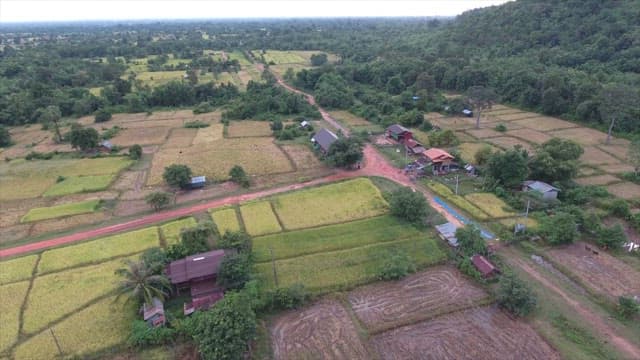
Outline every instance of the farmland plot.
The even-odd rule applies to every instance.
[[[71,176],[66,178],[62,181],[55,184],[50,187],[44,192],[43,196],[59,196],[78,193],[99,191],[107,189],[115,177],[114,175],[94,175],[90,176]]]
[[[488,144],[477,142],[478,143],[466,142],[459,145],[458,148],[460,152],[460,155],[464,161],[471,163],[475,163],[475,154],[481,149],[485,147],[489,147],[494,153],[496,150],[496,148]]]
[[[278,317],[270,328],[275,359],[333,359],[337,360],[344,359],[370,359],[371,357],[361,342],[357,330],[351,321],[348,313],[338,302],[325,300],[299,311],[292,311]]]
[[[323,166],[323,164],[314,153],[310,150],[308,146],[300,144],[289,144],[285,145],[279,145],[289,156],[293,161],[297,170],[302,170],[318,168]]]
[[[241,121],[232,121],[228,127],[227,132],[229,138],[240,137],[269,137],[272,135],[272,131],[270,127],[270,123],[266,121],[257,121],[243,120]]]
[[[573,128],[553,131],[548,133],[552,136],[567,139],[572,140],[584,146],[595,145],[603,143],[606,139],[606,134],[597,130],[581,127],[575,127],[575,123]]]
[[[238,220],[237,214],[235,208],[228,208],[226,209],[216,210],[211,213],[211,216],[218,229],[221,235],[228,231],[235,232],[241,230],[240,224]]]
[[[278,220],[273,212],[269,201],[260,201],[241,205],[240,210],[247,233],[253,236],[257,236],[272,233],[280,232],[282,229],[279,224]]]
[[[486,138],[499,137],[505,135],[502,133],[489,128],[482,128],[480,129],[470,129],[464,131],[475,138],[483,139]]]
[[[401,325],[423,320],[442,314],[478,305],[482,300],[488,298],[486,292],[466,279],[453,267],[436,267],[410,276],[399,281],[374,284],[358,288],[349,293],[348,299],[356,315],[367,327],[370,331],[377,332],[381,330],[393,328]]]
[[[14,343],[18,340],[20,310],[22,305],[23,300],[27,294],[29,284],[28,280],[7,285],[0,286],[0,317],[2,320],[0,335],[0,354],[6,350]]]
[[[128,128],[119,132],[111,141],[114,145],[123,146],[130,146],[136,144],[142,145],[163,144],[171,128],[167,127],[146,127],[144,128]]]
[[[55,206],[31,209],[21,220],[23,223],[49,219],[92,212],[96,211],[101,200],[90,200],[85,202],[69,203]]]
[[[465,194],[465,198],[474,205],[489,215],[494,218],[500,218],[509,217],[517,215],[506,203],[492,193],[474,193],[466,195]]]
[[[522,129],[516,129],[507,131],[506,134],[510,136],[522,139],[526,141],[532,142],[537,144],[541,144],[553,138],[545,133],[530,129],[524,128]]]
[[[571,128],[576,128],[577,125],[573,123],[555,118],[549,117],[539,116],[509,122],[512,124],[516,124],[521,126],[527,128],[543,132],[546,132],[552,130]]]
[[[161,147],[166,148],[182,148],[187,147],[191,145],[198,131],[197,129],[177,128],[172,130],[168,138]]]
[[[612,175],[606,174],[602,175],[587,177],[576,178],[575,181],[579,184],[584,186],[587,185],[605,185],[621,181],[620,179]]]
[[[195,137],[193,140],[193,145],[199,145],[203,144],[212,143],[222,139],[223,137],[223,132],[224,124],[212,124],[208,127],[198,129]]]
[[[382,359],[473,359],[477,360],[502,359],[560,359],[559,355],[529,326],[523,322],[514,320],[495,308],[485,307],[445,315],[426,322],[400,328],[375,336],[371,341],[372,346],[376,349]]]
[[[607,190],[614,195],[621,198],[629,200],[636,199],[640,199],[640,185],[629,182],[623,182],[607,186]]]
[[[516,138],[504,136],[505,137],[496,137],[485,140],[496,146],[500,147],[504,149],[510,149],[518,145],[522,146],[526,150],[530,153],[532,153],[533,147],[527,142]]]
[[[162,232],[165,242],[167,246],[173,244],[180,242],[180,233],[182,229],[196,226],[198,224],[193,217],[189,217],[184,219],[173,221],[160,226],[160,231]]]
[[[620,161],[616,158],[594,146],[585,146],[583,155],[578,159],[584,164],[592,165],[607,164],[616,164]]]
[[[26,280],[31,278],[38,255],[31,255],[0,262],[0,285],[18,281]]]

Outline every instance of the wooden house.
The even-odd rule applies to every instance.
[[[426,164],[429,164],[434,172],[435,173],[448,171],[454,163],[454,156],[450,154],[444,150],[437,148],[430,148],[422,153],[423,158],[426,162]]]
[[[151,304],[144,303],[141,309],[141,312],[143,316],[143,320],[151,327],[156,327],[163,326],[166,322],[165,314],[164,309],[163,303],[157,298],[153,296]]]
[[[316,133],[311,139],[313,143],[315,148],[325,154],[329,151],[330,146],[336,141],[338,140],[338,136],[329,130],[323,128]]]
[[[386,130],[387,137],[393,138],[395,140],[401,143],[403,143],[409,139],[413,139],[413,135],[411,131],[403,126],[398,124],[390,125]]]
[[[471,261],[476,269],[480,272],[483,278],[489,278],[494,276],[500,272],[492,263],[487,260],[484,256],[476,254],[471,257]]]

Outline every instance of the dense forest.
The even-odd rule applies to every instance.
[[[206,101],[215,106],[229,104],[229,114],[245,117],[261,112],[260,103],[283,114],[310,111],[293,98],[282,99],[287,104],[253,101],[254,109],[241,109],[239,105],[254,95],[279,95],[255,85],[246,94],[231,86],[196,83],[190,73],[185,79],[149,88],[125,73],[129,62],[152,55],[160,56],[158,62],[147,64],[152,72],[176,67],[163,63],[161,56],[169,54],[191,61],[190,67],[212,72],[237,71],[239,63],[232,61],[213,61],[202,54],[207,49],[241,50],[269,49],[288,50],[318,50],[339,55],[338,63],[301,71],[286,80],[313,93],[324,107],[348,109],[373,121],[384,123],[395,121],[410,124],[420,122],[422,112],[442,110],[446,104],[441,91],[465,92],[471,86],[493,87],[503,102],[603,128],[607,126],[613,113],[616,118],[615,132],[640,133],[638,98],[640,87],[640,1],[561,1],[521,0],[498,6],[466,12],[454,19],[399,18],[395,19],[323,19],[181,22],[37,24],[0,25],[0,124],[38,123],[46,106],[58,106],[62,116],[82,116],[107,107],[110,111],[144,111],[159,107],[194,106]],[[89,88],[102,87],[101,94],[91,94]],[[179,64],[178,69],[190,68]]]

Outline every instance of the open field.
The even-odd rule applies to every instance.
[[[66,178],[62,181],[57,183],[50,187],[44,192],[43,196],[58,196],[86,192],[93,192],[107,189],[115,177],[114,175],[95,175],[91,176],[73,176]]]
[[[173,80],[182,80],[186,72],[182,70],[178,70],[176,71],[153,71],[155,72],[145,71],[141,72],[136,75],[136,80],[142,80],[143,84],[151,86],[151,87],[160,85],[165,84]]]
[[[235,51],[231,52],[228,52],[227,55],[229,60],[238,60],[241,66],[251,65],[251,63],[244,55],[241,51]]]
[[[0,262],[0,285],[7,284],[7,283],[25,280],[31,278],[37,259],[37,255],[31,255],[29,256],[22,257],[2,262]]]
[[[162,174],[165,167],[171,164],[183,164],[189,166],[193,171],[194,175],[204,175],[213,180],[228,180],[228,174],[231,168],[236,165],[241,165],[250,176],[290,172],[294,170],[291,164],[285,155],[273,142],[271,138],[237,138],[220,140],[197,146],[180,149],[160,149],[154,156],[151,169],[147,181],[148,185],[156,185],[162,183]],[[197,134],[195,142],[198,138]]]
[[[24,281],[6,285],[0,286],[0,317],[2,320],[2,331],[0,331],[0,354],[7,350],[14,343],[18,340],[20,308],[27,293],[29,285],[29,281]]]
[[[527,142],[513,137],[503,136],[505,137],[498,137],[485,139],[490,143],[496,146],[500,147],[504,149],[510,149],[518,145],[522,146],[526,150],[531,153],[533,149],[533,146]]]
[[[288,144],[284,145],[279,145],[289,156],[293,161],[295,165],[296,169],[301,170],[309,169],[320,168],[324,166],[322,162],[318,158],[309,148],[307,145],[297,144]]]
[[[278,287],[287,287],[297,283],[301,283],[312,292],[326,292],[339,289],[349,288],[375,280],[384,260],[388,258],[390,251],[401,251],[407,253],[418,267],[436,264],[444,260],[446,256],[439,248],[435,240],[425,235],[421,235],[415,238],[369,245],[352,249],[328,252],[275,261],[278,280]],[[264,279],[267,287],[272,288],[276,287],[271,262],[256,264],[256,269]]]
[[[240,207],[240,211],[247,233],[252,236],[256,236],[278,232],[282,231],[275,214],[274,214],[269,201],[260,201],[258,202],[253,202],[241,205]]]
[[[506,133],[506,134],[513,137],[519,138],[532,143],[541,144],[553,138],[551,136],[542,132],[526,128],[521,129],[509,130]]]
[[[78,268],[36,277],[30,292],[24,316],[24,332],[33,333],[43,328],[49,323],[80,308],[87,303],[116,289],[116,278],[114,271],[125,266],[120,259],[97,265]]]
[[[584,146],[595,145],[603,143],[606,139],[606,134],[600,131],[588,128],[582,127],[576,127],[575,123],[573,128],[566,129],[553,131],[548,133],[553,136],[572,140]]]
[[[609,174],[605,174],[603,175],[599,175],[595,176],[585,177],[576,178],[575,180],[578,184],[583,185],[605,185],[621,181],[621,179]]]
[[[466,117],[443,117],[439,118],[433,118],[429,120],[432,124],[441,128],[444,129],[458,130],[474,128],[475,126],[475,119],[470,118]]]
[[[289,230],[349,221],[379,215],[387,211],[388,205],[377,188],[370,180],[363,178],[303,190],[279,196],[273,200],[274,207],[285,228]]]
[[[241,230],[241,228],[235,208],[225,208],[227,209],[216,210],[211,213],[212,219],[216,225],[220,233],[223,234],[227,231],[235,232]]]
[[[167,139],[162,145],[163,148],[181,148],[191,146],[192,143],[199,129],[179,128],[174,128]]]
[[[622,182],[617,184],[609,185],[606,187],[609,192],[618,197],[629,200],[636,199],[640,199],[640,185],[629,182]]]
[[[492,307],[486,307],[449,314],[426,322],[396,329],[376,336],[371,339],[371,344],[377,351],[382,359],[411,359],[424,358],[425,353],[430,355],[426,358],[442,359],[560,359],[559,355],[531,328],[523,322],[519,322],[512,319],[504,313]]]
[[[257,121],[244,120],[240,121],[231,121],[227,129],[227,135],[229,138],[240,137],[269,137],[272,135],[272,131],[270,127],[270,123],[267,121]]]
[[[495,195],[491,193],[474,193],[472,194],[465,195],[465,199],[466,199],[474,205],[486,213],[493,218],[498,218],[511,217],[517,215],[507,204]]]
[[[335,119],[340,121],[344,123],[348,126],[358,127],[359,126],[368,126],[373,124],[365,119],[355,115],[348,111],[337,110],[335,111],[330,111],[329,114]]]
[[[167,246],[173,244],[180,242],[180,233],[183,228],[196,227],[197,223],[193,217],[189,217],[187,218],[178,220],[170,222],[160,226],[160,230]]]
[[[514,121],[509,124],[514,124],[523,126],[523,127],[543,132],[546,132],[552,130],[571,128],[575,128],[579,125],[573,123],[555,118],[542,116],[537,116],[535,117],[530,117],[525,119]]]
[[[298,63],[287,63],[289,64],[270,65],[270,70],[277,74],[278,76],[283,77],[288,69],[290,68],[293,70],[294,74],[299,72],[305,69],[309,69],[313,68],[310,65]]]
[[[254,50],[253,54],[259,58],[261,54],[267,63],[283,64],[298,63],[307,63],[308,60],[292,51],[266,50],[266,53],[262,54],[262,51],[258,50]]]
[[[585,249],[585,243],[579,242],[571,245],[549,249],[547,253],[555,262],[561,265],[569,271],[586,286],[616,302],[619,296],[640,296],[640,272],[627,264],[603,251],[599,251],[597,255]]]
[[[21,220],[22,223],[33,222],[43,220],[93,212],[97,210],[101,200],[88,200],[88,201],[73,203],[69,203],[50,207],[36,208],[31,209]]]
[[[504,133],[496,131],[496,130],[488,128],[482,128],[480,129],[471,129],[465,130],[465,132],[474,137],[480,139],[484,139],[488,138],[504,136]]]
[[[274,355],[274,359],[333,359],[337,360],[344,359],[370,359],[371,357],[361,342],[356,328],[351,321],[348,313],[339,302],[324,300],[302,310],[288,312],[278,317],[270,328],[272,338]]]
[[[141,252],[147,249],[155,246],[159,246],[158,232],[156,227],[143,229],[116,235],[87,242],[72,246],[59,248],[45,251],[42,256],[38,269],[39,274],[50,272],[80,265],[84,265],[94,263],[116,257]]]
[[[168,135],[171,128],[169,127],[143,127],[139,128],[128,128],[120,131],[111,141],[114,145],[123,146],[127,147],[135,144],[144,145],[155,145],[164,143]]]
[[[583,155],[578,159],[583,163],[588,165],[611,164],[616,164],[620,162],[618,159],[603,151],[596,147],[592,146],[585,146]]]
[[[353,222],[316,228],[294,231],[254,238],[253,243],[253,251],[256,262],[266,262],[272,260],[271,251],[273,251],[273,258],[277,260],[330,251],[353,248],[365,245],[418,237],[423,234],[413,227],[401,222],[390,216],[382,216]]]
[[[224,124],[212,124],[208,127],[198,129],[195,137],[192,143],[194,145],[198,145],[210,143],[223,139],[223,132]]]
[[[374,284],[358,288],[349,293],[348,299],[358,319],[365,324],[370,332],[377,332],[395,327],[428,319],[438,315],[478,305],[482,300],[489,300],[486,292],[465,278],[453,267],[444,266],[429,269],[407,277],[399,281]]]
[[[466,142],[459,145],[458,149],[463,160],[469,163],[475,163],[475,154],[481,149],[485,147],[489,147],[494,153],[497,149],[495,147],[489,144],[476,142],[474,143],[470,142]]]

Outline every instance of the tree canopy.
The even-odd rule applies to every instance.
[[[188,166],[179,164],[173,164],[165,168],[163,174],[163,178],[166,183],[170,186],[174,187],[185,188],[189,185],[191,181],[192,171]]]
[[[330,145],[326,158],[327,162],[333,166],[338,167],[347,167],[352,166],[359,162],[364,158],[362,141],[353,137],[348,138],[340,138]]]

